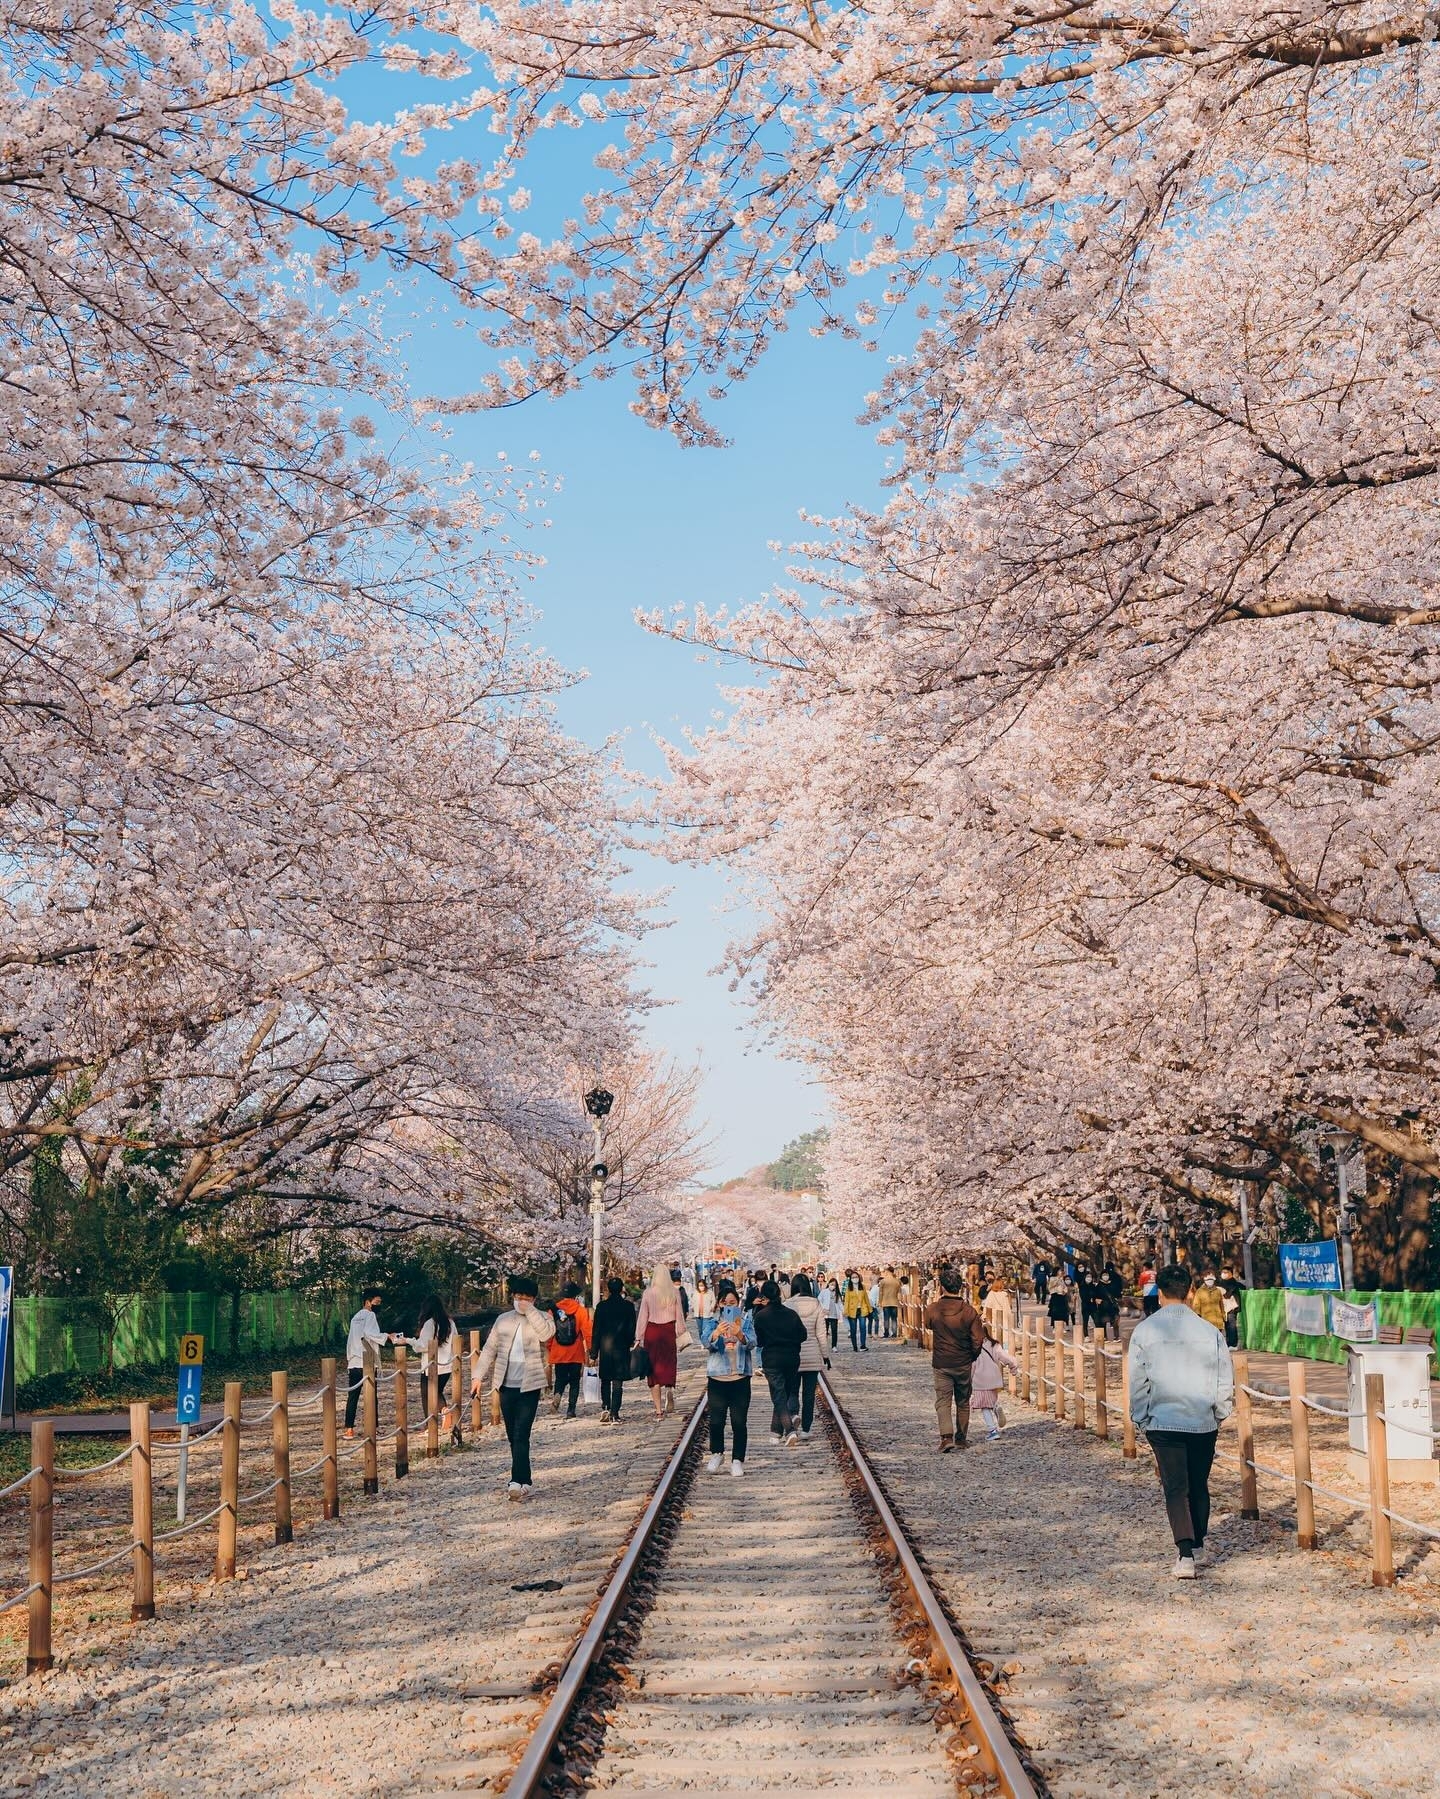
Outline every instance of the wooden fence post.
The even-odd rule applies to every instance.
[[[1051,1407],[1048,1379],[1048,1351],[1043,1318],[1036,1320],[1035,1328],[1037,1360],[1037,1379],[1036,1383],[1037,1407],[1042,1414],[1047,1413]]]
[[[1287,1364],[1290,1404],[1292,1458],[1294,1467],[1297,1544],[1300,1549],[1314,1550],[1318,1544],[1313,1495],[1308,1414],[1306,1403],[1307,1374],[1304,1359],[1293,1358]]]
[[[155,1615],[154,1584],[153,1471],[151,1441],[151,1420],[148,1400],[130,1404],[133,1570],[131,1620],[138,1621],[152,1619]]]
[[[1371,1583],[1377,1587],[1389,1587],[1395,1583],[1388,1468],[1388,1435],[1384,1412],[1384,1376],[1377,1373],[1365,1376],[1366,1435],[1371,1533]]]
[[[325,1520],[338,1519],[340,1512],[338,1462],[338,1438],[336,1408],[337,1360],[331,1357],[322,1359],[321,1365],[322,1379],[321,1406],[322,1438],[322,1515]]]
[[[1124,1459],[1136,1459],[1138,1454],[1135,1429],[1131,1413],[1128,1351],[1122,1349],[1121,1366],[1122,1437],[1122,1450]]]
[[[452,1358],[450,1404],[447,1408],[447,1415],[451,1420],[451,1441],[456,1448],[463,1448],[463,1434],[465,1378],[464,1336],[457,1328],[452,1331]]]
[[[1074,1385],[1074,1429],[1084,1430],[1086,1422],[1085,1375],[1086,1367],[1085,1342],[1083,1320],[1077,1320],[1073,1328],[1071,1365]]]
[[[52,1668],[54,1472],[54,1421],[38,1419],[32,1423],[31,1442],[32,1479],[29,1486],[29,1584],[35,1589],[28,1598],[27,1674],[44,1673]]]
[[[364,1346],[364,1365],[362,1375],[363,1439],[363,1490],[366,1495],[377,1496],[379,1489],[378,1462],[378,1384],[379,1356],[372,1342],[367,1341]]]
[[[1094,1341],[1095,1428],[1097,1436],[1103,1440],[1108,1440],[1109,1432],[1107,1395],[1108,1375],[1104,1336],[1100,1335]]]
[[[1031,1338],[1028,1319],[1022,1318],[1020,1330],[1020,1358],[1021,1364],[1020,1385],[1020,1396],[1027,1404],[1031,1400]]]
[[[1065,1392],[1066,1378],[1066,1349],[1065,1326],[1057,1319],[1052,1326],[1054,1358],[1054,1416],[1057,1422],[1064,1422],[1066,1415],[1066,1396]]]
[[[424,1385],[426,1404],[426,1459],[437,1459],[440,1453],[439,1381],[438,1370],[438,1342],[433,1336],[428,1346],[426,1361],[426,1376]]]
[[[394,1349],[395,1474],[397,1479],[407,1477],[409,1469],[408,1413],[408,1351],[405,1343],[398,1343]]]
[[[274,1477],[278,1483],[275,1488],[274,1540],[277,1545],[293,1542],[293,1521],[288,1390],[288,1371],[272,1371],[272,1448]]]
[[[1235,1406],[1241,1463],[1241,1517],[1247,1519],[1259,1519],[1257,1475],[1254,1466],[1254,1439],[1252,1403],[1247,1388],[1249,1380],[1248,1353],[1238,1350],[1233,1352],[1235,1387]]]
[[[472,1436],[478,1440],[482,1435],[483,1427],[481,1395],[476,1392],[471,1395],[470,1406],[470,1424]],[[477,1327],[470,1331],[471,1378],[473,1382],[475,1371],[479,1364],[480,1352],[480,1332]]]
[[[215,1581],[220,1582],[232,1579],[236,1571],[241,1406],[242,1388],[240,1382],[227,1382],[224,1388],[224,1412],[221,1435],[220,1504],[215,1571]]]

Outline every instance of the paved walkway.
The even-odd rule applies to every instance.
[[[1130,1464],[1110,1445],[1012,1403],[1010,1427],[996,1444],[981,1442],[950,1456],[938,1455],[928,1359],[919,1349],[882,1342],[865,1358],[841,1349],[834,1359],[836,1384],[876,1465],[975,1649],[1001,1669],[1006,1703],[1057,1799],[1301,1795],[1306,1799],[1376,1799],[1436,1792],[1440,1732],[1440,1588],[1418,1571],[1393,1591],[1372,1589],[1362,1556],[1347,1548],[1301,1554],[1280,1522],[1240,1520],[1234,1470],[1218,1476],[1213,1565],[1192,1585],[1170,1579],[1173,1556],[1153,1468],[1146,1458]]]

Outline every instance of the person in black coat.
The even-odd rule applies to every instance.
[[[753,1310],[756,1338],[772,1400],[772,1444],[788,1439],[792,1446],[799,1441],[790,1404],[791,1392],[798,1388],[801,1351],[807,1332],[804,1322],[783,1303],[778,1282],[769,1278],[763,1284]]]
[[[636,1306],[625,1297],[623,1281],[613,1277],[608,1283],[608,1296],[596,1307],[592,1323],[592,1350],[598,1365],[602,1403],[601,1424],[618,1422],[623,1398],[623,1386],[630,1373],[630,1351],[635,1338],[637,1319]]]

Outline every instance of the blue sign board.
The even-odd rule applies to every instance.
[[[1285,1288],[1307,1288],[1339,1291],[1342,1287],[1340,1262],[1337,1244],[1332,1240],[1319,1242],[1280,1245],[1278,1251],[1282,1283]]]
[[[179,1369],[176,1414],[176,1424],[195,1424],[199,1422],[201,1413],[201,1390],[203,1370],[199,1365],[181,1365]]]

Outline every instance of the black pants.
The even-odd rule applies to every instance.
[[[1048,1278],[1043,1276],[1035,1276],[1034,1282],[1035,1297],[1038,1303],[1042,1305],[1046,1303],[1048,1295]]]
[[[732,1460],[743,1463],[748,1445],[748,1415],[751,1399],[751,1376],[730,1380],[708,1379],[708,1405],[709,1443],[711,1454],[723,1453],[726,1416],[730,1420],[732,1443]]]
[[[788,1393],[788,1408],[792,1422],[798,1417],[801,1429],[807,1434],[812,1430],[818,1377],[818,1371],[797,1372],[790,1377]]]
[[[1147,1317],[1156,1313],[1159,1308],[1159,1299],[1158,1294],[1147,1294],[1142,1296],[1142,1314]]]
[[[894,1338],[898,1336],[898,1306],[884,1306],[883,1311],[883,1338]]]
[[[1145,1433],[1156,1460],[1172,1534],[1180,1552],[1185,1555],[1204,1542],[1208,1529],[1211,1503],[1208,1485],[1218,1432],[1188,1432],[1152,1429]]]
[[[571,1364],[557,1363],[554,1367],[554,1396],[557,1403],[568,1393],[568,1403],[567,1416],[574,1417],[579,1396],[583,1369],[581,1364]]]
[[[610,1414],[612,1418],[619,1418],[623,1397],[624,1382],[620,1379],[611,1379],[601,1375],[601,1386],[602,1408]]]
[[[345,1430],[353,1430],[363,1387],[364,1372],[363,1368],[350,1367],[348,1371],[349,1382],[345,1408]]]
[[[838,1317],[830,1317],[825,1320],[828,1329],[829,1345],[832,1349],[836,1348],[838,1343],[838,1331],[839,1321]]]
[[[518,1388],[502,1386],[499,1390],[502,1416],[511,1452],[511,1480],[523,1486],[531,1486],[530,1440],[541,1394],[540,1388],[527,1392]]]
[[[799,1368],[786,1366],[774,1367],[767,1364],[764,1370],[772,1403],[771,1433],[786,1436],[794,1427],[794,1408],[791,1395],[799,1384]]]

